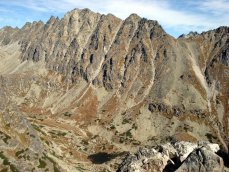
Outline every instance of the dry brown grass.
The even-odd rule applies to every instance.
[[[180,141],[184,141],[196,143],[197,141],[197,139],[191,135],[185,132],[182,132],[175,135],[176,140]]]

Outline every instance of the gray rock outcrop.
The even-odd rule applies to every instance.
[[[197,144],[186,142],[177,142],[173,144],[168,143],[157,147],[151,148],[142,148],[137,151],[137,153],[128,155],[123,161],[120,165],[118,172],[144,172],[148,171],[155,172],[167,172],[171,171],[184,172],[188,171],[203,172],[212,172],[216,171],[223,172],[224,168],[224,164],[223,159],[216,154],[219,150],[219,146],[217,144],[213,144],[205,142],[203,143]]]

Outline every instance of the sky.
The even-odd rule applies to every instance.
[[[27,22],[38,21],[40,20],[45,22],[52,16],[57,16],[62,18],[66,12],[73,10],[75,8],[88,8],[95,12],[98,12],[102,14],[106,14],[111,13],[122,19],[124,19],[133,13],[135,13],[142,17],[152,20],[157,20],[162,26],[166,32],[175,37],[177,37],[182,34],[186,34],[192,31],[202,32],[222,26],[229,26],[229,0],[0,0],[0,28],[5,27],[3,26],[22,27]]]

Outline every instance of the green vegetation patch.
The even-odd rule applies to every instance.
[[[45,158],[49,160],[53,165],[54,172],[60,172],[60,171],[57,166],[56,162],[51,158],[46,155],[45,154]]]
[[[63,137],[67,135],[67,133],[62,131],[53,130],[51,131],[47,132],[51,134],[53,138],[57,138],[57,136]]]
[[[32,124],[32,127],[37,131],[43,134],[44,135],[46,135],[46,133],[41,130],[41,127],[34,124]]]
[[[45,168],[47,164],[46,163],[46,162],[41,159],[39,159],[39,163],[40,163],[38,167],[39,168]]]
[[[126,124],[129,123],[130,124],[131,123],[130,119],[123,119],[122,124]]]
[[[30,156],[28,155],[26,156],[25,152],[28,151],[28,148],[20,150],[15,153],[15,156],[19,158],[19,159],[24,158],[25,161],[26,159],[29,160],[30,158]]]
[[[8,166],[9,166],[11,171],[14,172],[19,172],[17,168],[12,164],[11,163],[8,159],[3,153],[4,152],[0,152],[0,158],[3,159],[3,165]]]
[[[81,172],[85,171],[86,169],[83,168],[79,166],[75,168],[77,169],[77,170]]]
[[[6,134],[1,131],[0,132],[0,140],[1,138],[4,142],[4,143],[8,144],[8,140],[12,138],[10,136]]]

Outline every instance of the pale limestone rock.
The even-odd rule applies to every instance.
[[[198,147],[198,145],[190,142],[178,142],[177,144],[176,142],[174,146],[179,156],[181,162],[183,162],[187,157],[190,153]]]
[[[224,167],[223,163],[223,159],[214,153],[217,149],[218,145],[216,144],[211,144],[206,142],[202,142],[201,145],[196,144],[187,142],[178,142],[174,144],[167,143],[158,147],[158,148],[141,149],[135,154],[130,155],[126,157],[122,163],[121,163],[118,172],[138,172],[136,171],[146,172],[144,171],[160,172],[168,170],[172,171],[176,169],[177,172],[190,171],[202,172],[219,171],[219,172],[223,171]],[[175,162],[170,159],[174,158]],[[180,163],[177,159],[181,160]]]
[[[184,160],[182,164],[176,171],[177,172],[185,172],[183,171],[190,172],[194,171],[205,172],[212,172],[216,171],[219,172],[223,172],[224,168],[224,163],[222,158],[217,155],[209,149],[205,147],[202,147],[195,150]]]

